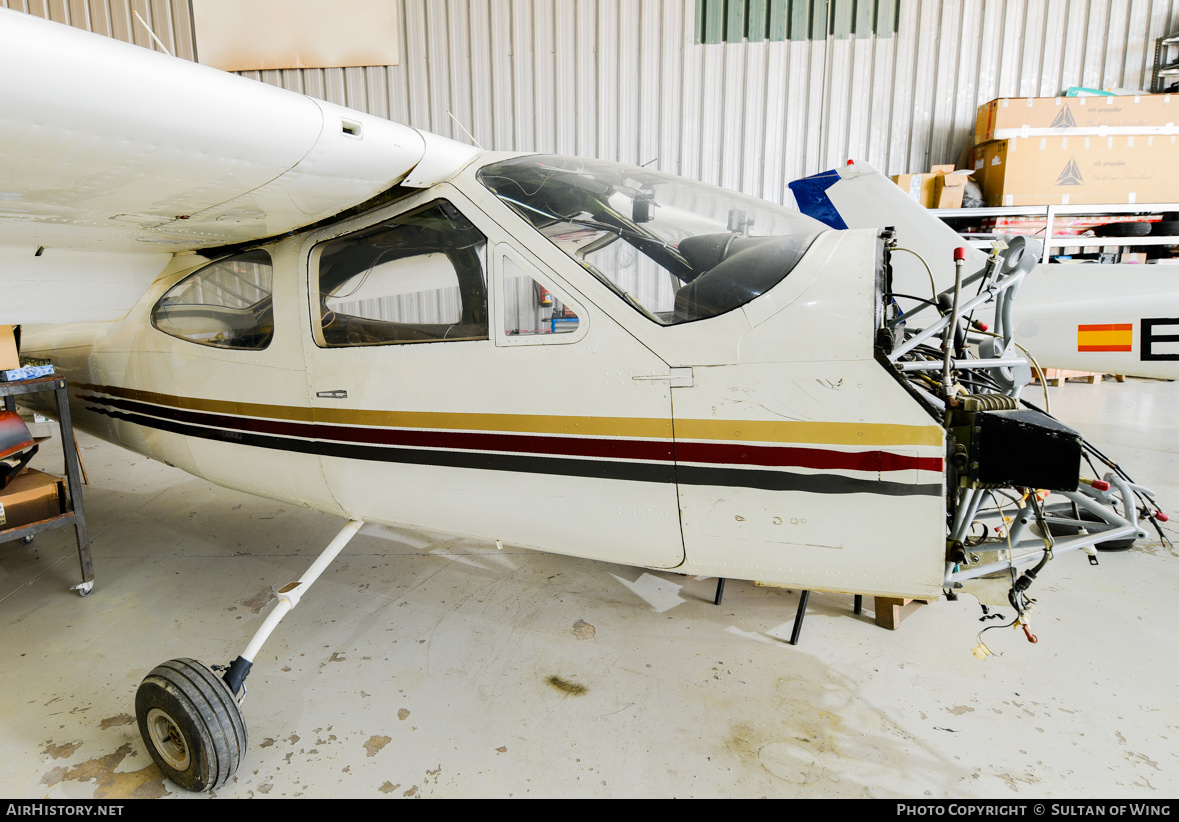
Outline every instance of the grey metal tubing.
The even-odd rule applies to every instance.
[[[985,491],[973,489],[963,489],[963,495],[966,496],[966,492],[972,492],[971,496],[960,502],[960,506],[956,514],[951,535],[951,541],[965,541],[965,535],[978,512],[985,496]]]
[[[955,563],[947,561],[945,564],[945,572],[943,580],[943,588],[954,588],[954,571]]]
[[[963,287],[968,286],[987,275],[1000,264],[1003,258],[992,255],[988,259],[983,268],[978,270],[964,278],[961,283]],[[932,306],[928,303],[923,303],[919,306],[905,316],[909,318],[919,314]],[[952,293],[953,288],[949,288],[935,296],[934,301],[943,294],[948,295]]]
[[[994,358],[990,359],[952,360],[953,369],[974,369],[981,368],[1002,367],[1027,364],[1026,360],[1022,358]],[[942,368],[943,364],[934,360],[897,363],[898,368],[903,372],[934,370]]]
[[[1123,527],[1132,528],[1136,538],[1144,538],[1148,535],[1138,522],[1137,506],[1133,504],[1132,485],[1116,475],[1106,474],[1106,481],[1116,488],[1122,499],[1123,506],[1126,511],[1126,517],[1120,515],[1110,507],[1080,492],[1060,492],[1066,497],[1097,515],[1107,522]],[[1121,530],[1115,529],[1098,532],[1097,536],[1101,541],[1125,535]]]
[[[982,268],[962,280],[961,286],[968,286],[992,274],[998,274],[996,281],[1017,273],[1021,278],[1035,268],[1037,260],[1042,256],[1044,247],[1039,241],[1023,236],[1018,236],[1011,239],[1008,254],[992,253]],[[1004,273],[1001,268],[1007,263],[1010,250],[1021,250],[1020,259],[1009,272]],[[929,303],[924,303],[905,316],[913,317],[930,307]],[[934,302],[942,295],[949,295],[953,289],[949,288],[934,297]],[[986,289],[993,288],[994,283]],[[1030,266],[1026,261],[1030,261]]]
[[[923,399],[927,401],[940,411],[944,411],[945,407],[945,402],[927,391],[916,385],[910,385],[914,390],[921,394]]]
[[[1008,532],[1008,543],[1013,546],[1018,544],[1022,540],[1024,531],[1029,527],[1033,510],[1029,502],[1028,504],[1018,509],[1013,523]]]
[[[1107,475],[1107,480],[1117,487],[1132,519],[1123,518],[1109,507],[1082,492],[1058,492],[1063,496],[1092,512],[1115,527],[1088,534],[1058,539],[1052,547],[1054,554],[1064,553],[1089,547],[1101,542],[1132,536],[1142,538],[1145,534],[1138,525],[1135,507],[1128,502],[1130,485],[1119,477]],[[948,574],[946,578],[947,583],[960,582],[1039,561],[1045,554],[1044,549],[1001,561]],[[1021,542],[1023,532],[1030,523],[1028,515],[1031,511],[1031,504],[1020,509],[1018,523],[1010,530],[1010,543],[1013,551]],[[1098,523],[1082,523],[1086,525],[1093,525]]]
[[[995,298],[996,295],[1018,284],[1025,275],[1021,272],[1016,272],[1008,277],[991,284],[983,291],[966,302],[960,309],[959,314],[969,314],[973,309]],[[929,338],[945,328],[949,321],[948,317],[944,316],[939,318],[929,326],[917,332],[913,337],[896,348],[889,356],[890,361],[895,361]]]
[[[965,536],[968,531],[971,524],[973,522],[984,499],[985,495],[982,491],[976,493],[966,517],[962,523],[962,529],[963,533],[960,539],[965,540]]]
[[[1147,534],[1139,527],[1137,507],[1134,503],[1134,498],[1128,482],[1119,476],[1106,473],[1106,480],[1117,488],[1122,498],[1123,508],[1126,514],[1126,520],[1139,531],[1139,538],[1144,538]]]
[[[1012,316],[1015,292],[1022,281],[1022,277],[1015,282],[1011,289],[1001,294],[996,302],[996,324],[1000,326],[997,330],[1004,342],[1004,349],[1009,348],[1014,336],[1014,325]]]
[[[1039,561],[1046,552],[1042,549],[1007,560],[971,568],[967,571],[960,571],[950,576],[949,582],[959,582],[983,576],[1010,568],[1014,568]],[[1052,550],[1054,555],[1079,550],[1097,543],[1128,536],[1134,531],[1128,526],[1092,534],[1066,538],[1055,543]]]
[[[971,488],[965,488],[960,490],[960,496],[951,529],[950,537],[952,542],[961,538],[957,536],[960,531],[962,526],[963,520],[967,518],[970,507],[975,502],[976,496],[981,497],[983,493]]]

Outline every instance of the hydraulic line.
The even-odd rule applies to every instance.
[[[957,329],[959,314],[963,266],[965,258],[965,248],[959,247],[954,250],[955,274],[955,284],[953,292],[952,308],[950,313],[943,340],[944,357],[943,368],[943,395],[948,399],[951,388],[951,364],[953,357],[953,345]]]

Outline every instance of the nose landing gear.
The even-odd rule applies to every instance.
[[[364,523],[353,519],[344,527],[299,580],[277,591],[279,601],[244,651],[220,677],[199,662],[191,659],[173,659],[154,668],[142,681],[136,693],[136,715],[141,736],[153,760],[167,778],[186,790],[200,792],[213,790],[223,785],[239,768],[247,743],[247,734],[237,694],[245,695],[244,681],[260,648],[280,622]]]

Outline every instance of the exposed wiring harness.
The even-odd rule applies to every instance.
[[[1083,549],[1094,565],[1103,531],[1117,531],[1119,542],[1137,519],[1150,519],[1164,544],[1171,544],[1160,523],[1168,520],[1149,490],[1135,484],[1122,468],[1066,425],[1064,433],[1049,423],[1051,399],[1044,370],[1030,351],[1013,339],[1012,306],[1018,285],[1039,259],[1034,245],[1020,238],[1003,252],[998,245],[982,270],[963,277],[964,249],[955,251],[955,287],[939,294],[929,264],[910,248],[889,247],[916,255],[929,277],[932,299],[890,290],[882,295],[888,314],[884,322],[883,353],[893,365],[897,377],[943,426],[947,434],[946,588],[949,598],[967,582],[988,580],[1001,586],[992,602],[1001,602],[1002,590],[1016,615],[1009,623],[984,627],[974,652],[980,659],[992,653],[982,642],[982,634],[994,627],[1020,627],[1030,642],[1037,642],[1028,618],[1037,601],[1028,592],[1056,554]],[[1077,452],[1098,479],[1082,479],[1064,462],[1055,469],[1040,470],[1036,463],[1041,456],[1027,442],[1044,442],[1046,453],[1076,459]],[[1043,408],[1018,396],[1034,375],[1041,382]],[[973,316],[992,302],[995,308],[994,330]],[[1039,483],[1058,489],[1066,502],[1053,501]],[[1004,619],[984,606],[982,620],[990,622]],[[977,282],[972,298],[961,296],[961,289]],[[994,442],[1011,431],[1018,432],[1012,443]],[[1005,505],[1016,505],[1015,517],[1006,517]],[[1022,407],[1044,416],[1039,421]],[[995,561],[978,557],[994,553]]]

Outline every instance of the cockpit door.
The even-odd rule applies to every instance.
[[[508,544],[640,566],[673,568],[683,561],[672,444],[670,384],[667,365],[604,314],[598,311],[453,187],[443,184],[386,210],[310,236],[305,247],[308,326],[305,346],[311,400],[320,429],[323,471],[339,506],[360,519],[500,540]]]

